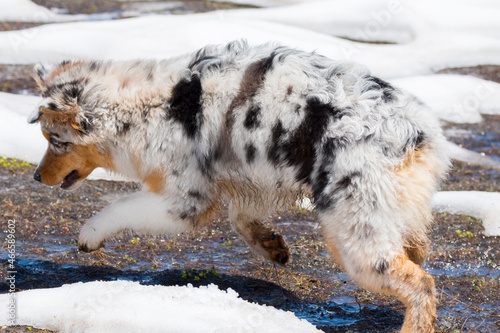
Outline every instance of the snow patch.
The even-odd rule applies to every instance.
[[[64,15],[58,14],[42,6],[37,5],[29,0],[0,0],[0,21],[15,22],[22,22],[39,23],[54,22],[76,20],[83,19],[86,15]]]
[[[58,61],[68,58],[122,59],[143,58],[165,58],[193,51],[207,44],[223,44],[236,39],[245,38],[252,44],[274,41],[308,51],[315,51],[331,58],[355,61],[367,65],[375,75],[390,78],[428,74],[445,67],[471,66],[479,64],[500,64],[500,39],[484,34],[477,34],[448,30],[419,33],[412,43],[397,45],[377,45],[354,42],[288,24],[255,18],[260,10],[275,10],[270,17],[286,16],[290,7],[284,6],[278,8],[241,11],[237,10],[185,15],[159,15],[112,21],[90,22],[77,22],[62,24],[48,25],[20,31],[0,32],[0,63],[26,64],[41,61]],[[314,27],[315,15],[304,15],[308,12],[304,9],[300,11],[301,17],[310,19],[303,21],[303,25]],[[391,22],[394,31],[406,31],[400,26],[406,24],[404,20],[400,22],[395,19]],[[377,40],[384,31],[388,31],[386,26],[380,26],[373,38]],[[361,23],[365,17],[353,11],[351,14]],[[347,31],[352,28],[344,21],[340,21]],[[320,17],[328,18],[328,11],[324,10]],[[307,6],[318,6],[317,12],[322,8],[314,2]],[[346,13],[343,18],[352,17]]]
[[[465,214],[482,220],[485,231],[483,232],[487,236],[500,236],[500,193],[490,192],[468,191],[443,191],[435,194],[433,199],[432,206],[434,211],[443,212],[448,212],[454,214]]]
[[[461,75],[451,75],[444,74],[440,75],[416,76],[390,80],[394,85],[402,88],[412,93],[419,98],[433,110],[434,110],[438,118],[457,123],[479,123],[482,119],[480,114],[500,114],[500,84],[493,82],[469,76]]]
[[[136,282],[124,281],[116,281],[110,282],[96,281],[85,283],[77,283],[56,288],[31,290],[15,293],[17,308],[17,325],[27,325],[42,329],[66,332],[109,332],[189,332],[193,333],[220,332],[294,332],[298,333],[321,332],[305,320],[298,319],[294,314],[268,306],[243,301],[234,290],[221,291],[213,284],[197,288],[190,285],[186,287],[174,286],[144,286]],[[0,299],[0,308],[7,309],[11,294],[1,294]],[[0,311],[0,325],[7,325],[7,311]]]
[[[17,95],[8,93],[0,92],[0,155],[21,159],[30,163],[38,164],[42,157],[47,145],[46,141],[43,138],[39,125],[29,125],[27,122],[28,117],[33,111],[40,101],[40,98],[35,96]]]
[[[492,168],[500,170],[500,161],[496,160],[491,157],[466,149],[454,143],[448,141],[446,149],[450,158],[463,162],[488,168]]]

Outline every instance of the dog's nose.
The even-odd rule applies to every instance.
[[[39,182],[43,181],[42,180],[42,178],[39,172],[37,171],[39,170],[35,170],[33,177],[34,179],[35,180]]]

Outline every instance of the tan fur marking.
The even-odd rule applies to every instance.
[[[414,238],[409,238],[406,240],[408,245],[404,247],[406,254],[411,261],[420,266],[424,264],[427,252],[428,246],[428,240],[426,239],[417,240]]]
[[[199,226],[207,223],[212,220],[214,215],[220,210],[220,206],[218,202],[214,203],[210,206],[202,213],[197,216],[196,221],[196,226]]]
[[[163,191],[165,184],[165,178],[164,173],[160,170],[155,170],[151,172],[144,178],[143,182],[148,186],[148,191],[151,192],[156,193],[160,193]]]
[[[423,222],[417,224],[423,226],[429,226],[432,219],[430,205],[430,201],[434,190],[437,185],[435,170],[439,169],[432,161],[433,159],[428,157],[429,152],[425,148],[410,153],[400,167],[396,169],[396,177],[400,186],[397,190],[397,199],[399,206],[404,208],[409,218]],[[420,244],[427,244],[427,238],[425,238],[426,230],[414,230],[409,237],[418,237],[412,243],[408,242],[407,246],[412,247],[415,243]]]
[[[437,317],[436,308],[435,285],[432,276],[424,271],[418,266],[412,262],[404,255],[400,255],[393,261],[389,274],[393,280],[394,289],[386,290],[387,293],[395,292],[407,307],[404,324],[401,330],[402,333],[418,332],[429,333],[434,332],[434,323]]]
[[[329,239],[331,238],[326,238],[327,245],[333,257],[335,262],[342,268],[344,267],[344,264],[341,256],[335,244]]]
[[[247,203],[251,203],[253,207],[257,208],[261,211],[266,211],[270,214],[295,207],[295,202],[299,199],[303,197],[303,192],[293,191],[289,189],[280,189],[269,187],[268,190],[263,190],[250,182],[240,181],[228,180],[218,182],[217,184],[219,191],[228,197],[232,198],[234,202],[240,202],[244,205]]]
[[[110,154],[104,154],[100,152],[96,145],[75,145],[74,148],[81,156],[86,158],[87,163],[96,167],[102,167],[112,171],[116,170]]]
[[[63,127],[68,125],[72,127],[73,129],[77,130],[81,130],[81,126],[76,122],[75,118],[75,114],[71,112],[64,112],[66,113],[51,110],[45,108],[40,109],[41,116],[39,121],[48,127],[57,127],[55,126]]]
[[[130,79],[128,78],[126,78],[121,82],[120,87],[122,89],[124,89],[128,87],[130,83]]]
[[[76,67],[82,64],[84,62],[82,61],[75,61],[77,62],[72,62],[58,67],[52,71],[50,75],[46,78],[45,82],[49,82],[62,73],[74,67]]]
[[[396,172],[400,172],[407,168],[410,168],[413,164],[418,163],[423,161],[423,157],[424,157],[426,153],[424,149],[416,149],[410,152],[409,152],[401,162],[395,169]]]
[[[40,89],[41,90],[43,91],[44,87],[44,83],[43,82],[38,76],[39,75],[32,75],[32,76]]]

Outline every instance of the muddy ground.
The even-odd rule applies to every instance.
[[[175,237],[152,237],[127,233],[107,242],[104,249],[90,254],[78,252],[76,244],[79,230],[86,219],[120,196],[140,190],[136,183],[88,180],[76,191],[66,192],[57,187],[46,187],[32,180],[33,166],[14,159],[0,158],[0,210],[2,214],[1,228],[5,234],[8,220],[16,220],[17,258],[16,287],[20,290],[60,286],[64,284],[85,281],[127,279],[145,284],[184,285],[191,283],[196,286],[214,283],[223,289],[232,288],[244,299],[292,311],[300,318],[304,318],[326,332],[390,332],[398,329],[403,322],[404,306],[394,297],[368,292],[358,287],[333,262],[328,252],[314,213],[298,209],[272,218],[278,232],[285,236],[292,252],[292,261],[285,267],[278,267],[252,255],[242,239],[230,228],[224,208],[211,224],[196,232]],[[450,214],[434,214],[435,222],[430,232],[432,245],[425,269],[434,275],[439,293],[437,332],[500,332],[500,237],[484,237],[481,222],[470,217]],[[471,125],[443,124],[449,139],[466,147],[500,159],[500,116],[485,116],[483,123]],[[442,190],[475,190],[500,192],[500,172],[456,162]],[[0,91],[38,95],[37,87],[29,77],[31,66],[0,65]],[[72,1],[36,0],[41,4],[56,6],[70,13],[89,13],[121,10],[122,1]],[[496,66],[479,66],[470,68],[448,69],[443,72],[469,74],[500,82],[500,68]],[[6,244],[3,240],[0,252],[0,293],[9,290],[4,282],[7,266]],[[209,1],[187,1],[183,11],[211,10]],[[42,332],[30,327],[2,327],[1,332]],[[1,22],[0,30],[10,30],[27,26],[16,22]]]

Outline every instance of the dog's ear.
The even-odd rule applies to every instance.
[[[45,108],[41,108],[39,112],[38,118],[34,122],[38,121],[42,122],[45,126],[50,127],[54,127],[52,126],[71,128],[79,132],[81,132],[83,129],[82,125],[77,122],[75,113],[66,113],[55,111]]]
[[[34,66],[34,72],[33,77],[36,82],[42,91],[45,86],[46,82],[46,78],[51,71],[53,70],[53,66],[41,63],[39,63]]]

